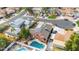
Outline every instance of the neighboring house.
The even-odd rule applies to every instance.
[[[7,14],[12,14],[16,12],[14,9],[14,8],[9,7],[7,8],[6,9]]]
[[[74,8],[66,8],[68,7],[59,9],[62,14],[63,15],[72,17],[74,12]]]
[[[7,16],[6,15],[6,11],[4,9],[0,9],[0,18]]]
[[[20,28],[16,28],[14,29],[10,28],[4,33],[6,33],[12,36],[16,36],[17,37],[19,32],[21,31]]]
[[[18,28],[19,28],[24,24],[25,20],[21,18],[17,18],[19,19],[14,20],[11,22],[10,23],[11,27]]]
[[[14,20],[10,22],[10,26],[11,26],[9,29],[4,32],[7,37],[10,37],[16,39],[18,38],[18,35],[21,30],[22,29],[20,29],[23,24],[24,24],[24,20],[19,18],[19,19]]]
[[[4,32],[7,37],[18,38],[18,35],[21,30],[21,27],[24,26],[27,28],[29,28],[31,21],[23,19],[24,18],[18,18],[20,19],[13,20],[10,24],[11,27],[7,30]]]
[[[57,31],[57,33],[55,34],[53,42],[53,46],[59,48],[64,49],[65,45],[65,43],[68,39],[69,40],[70,37],[73,33],[74,32],[69,30],[67,31],[65,30],[61,31],[63,30],[59,31],[61,30]]]
[[[79,12],[75,12],[77,13],[74,13],[74,19],[75,19],[79,18]]]
[[[41,6],[39,9],[39,7],[35,7],[33,8],[32,9],[35,14],[37,13],[38,15],[42,10]]]
[[[21,8],[17,7],[16,8],[14,7],[1,7],[0,10],[0,19],[6,16],[9,16],[13,14],[18,10]]]

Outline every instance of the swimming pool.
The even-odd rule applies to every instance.
[[[39,41],[35,40],[33,40],[30,44],[30,46],[40,49],[45,49],[46,45],[43,43]]]

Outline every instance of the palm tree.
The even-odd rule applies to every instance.
[[[27,39],[25,38],[29,38],[27,37],[31,34],[30,33],[29,29],[27,29],[24,27],[22,27],[21,30],[20,34],[19,32],[19,37],[22,38]]]

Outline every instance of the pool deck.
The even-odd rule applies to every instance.
[[[46,50],[47,45],[44,43],[40,41],[38,39],[35,39],[29,42],[28,44],[30,46],[30,45],[33,41],[37,41],[39,43],[43,44],[45,47],[42,49],[41,50]],[[38,49],[38,48],[36,48],[34,47],[35,49]],[[39,49],[40,50],[40,49]]]
[[[32,50],[35,51],[35,50],[39,51],[39,49],[34,48],[25,44],[21,42],[13,42],[4,51],[17,51],[17,49],[14,48],[14,49],[11,50],[12,46],[15,44],[17,45],[21,45],[22,47],[21,48],[25,48],[28,49],[28,51],[32,51]],[[19,48],[18,48],[19,49]],[[9,50],[10,49],[10,50]],[[26,51],[27,51],[27,50]]]

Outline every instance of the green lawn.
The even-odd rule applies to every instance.
[[[54,19],[58,16],[54,15],[52,15],[47,17],[50,19]]]

